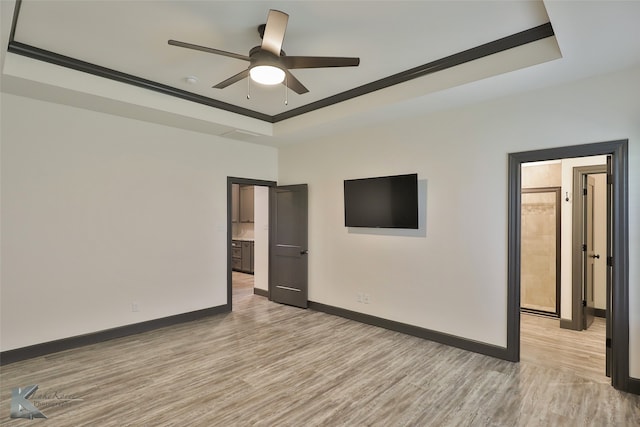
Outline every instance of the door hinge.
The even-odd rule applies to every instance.
[[[583,190],[583,196],[586,196],[587,194],[587,190],[585,187]]]
[[[607,174],[607,184],[609,185],[613,184],[613,178],[612,174]]]
[[[582,301],[582,306],[585,307],[587,306],[587,301],[585,300]]]
[[[607,266],[612,267],[613,267],[613,258],[614,257],[610,256],[608,257],[607,258]]]
[[[606,348],[611,348],[612,344],[611,346],[611,338],[606,338]]]
[[[582,246],[582,251],[585,252],[586,252],[587,248],[587,246],[588,245],[584,244]]]

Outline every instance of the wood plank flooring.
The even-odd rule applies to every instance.
[[[549,367],[567,370],[595,382],[610,384],[610,380],[605,374],[605,357],[606,321],[602,318],[595,318],[593,323],[587,330],[577,331],[559,328],[559,319],[524,313],[521,316],[521,360]]]
[[[571,371],[523,359],[522,363],[511,363],[318,312],[280,305],[248,293],[234,297],[234,312],[8,365],[1,368],[0,424],[8,426],[366,426],[640,426],[640,397],[616,391],[609,385]],[[35,397],[56,395],[83,401],[39,401],[47,421],[9,419],[11,388],[39,384]]]
[[[238,303],[243,299],[254,294],[254,275],[233,271],[232,276],[233,302]]]

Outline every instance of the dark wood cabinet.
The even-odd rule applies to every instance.
[[[235,271],[242,271],[242,252],[241,241],[233,240],[232,243],[232,269]]]
[[[245,222],[254,223],[254,186],[240,186],[239,191],[239,212],[240,222]]]
[[[254,273],[254,242],[250,241],[232,240],[232,266],[233,270],[252,274]]]
[[[236,223],[240,222],[245,223],[254,223],[254,186],[247,186],[236,184],[232,184],[232,222]]]
[[[243,241],[242,244],[242,271],[249,273],[253,273],[253,242]]]
[[[240,221],[240,184],[232,184],[232,223],[236,223]]]

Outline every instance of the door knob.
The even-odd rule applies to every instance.
[[[600,257],[600,255],[599,254],[595,254],[590,256],[595,259],[599,259]]]
[[[304,255],[308,254],[308,250],[302,250],[301,252],[300,250],[300,255]]]

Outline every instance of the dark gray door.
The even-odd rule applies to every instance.
[[[611,262],[613,254],[613,218],[612,214],[613,198],[613,194],[612,157],[607,155],[606,206],[606,242],[606,260],[607,270],[606,279],[606,310],[605,314],[606,320],[606,376],[611,378],[612,360],[612,296],[613,262]]]
[[[307,308],[308,284],[307,274],[308,270],[307,248],[308,220],[308,207],[307,184],[283,186],[272,189],[273,224],[270,271],[270,298],[275,302],[291,305],[303,308]]]
[[[585,179],[585,216],[584,249],[583,253],[584,257],[584,268],[583,313],[583,329],[588,329],[594,321],[595,306],[594,295],[594,275],[595,259],[600,255],[596,255],[594,249],[594,197],[595,181],[594,177],[586,174]]]

